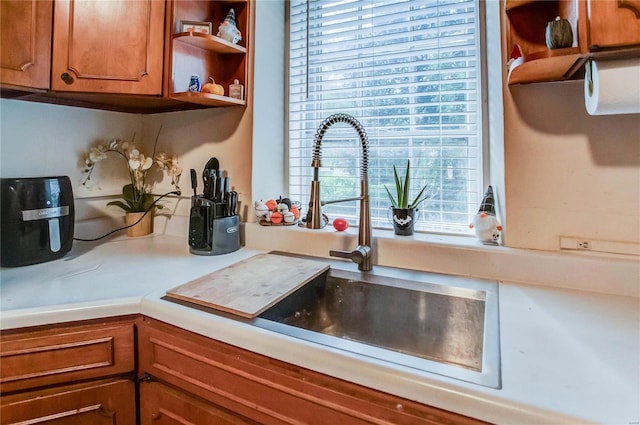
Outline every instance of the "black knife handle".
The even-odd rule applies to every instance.
[[[197,181],[196,170],[194,169],[190,169],[191,185],[192,188],[194,192],[194,198],[197,197]]]
[[[193,206],[190,211],[189,234],[188,242],[191,247],[196,248],[201,248],[205,247],[206,241],[206,224],[205,207],[201,206]]]

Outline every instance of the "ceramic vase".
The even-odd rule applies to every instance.
[[[142,220],[139,219],[144,215],[144,212],[136,212],[132,213],[126,213],[125,218],[125,224],[128,226],[135,223],[140,220],[141,221],[135,225],[131,227],[127,228],[127,236],[132,237],[136,237],[148,235],[153,233],[153,216],[152,212],[150,212],[142,218]]]
[[[408,236],[413,234],[414,228],[414,222],[417,217],[417,208],[390,208],[391,212],[391,219],[393,226],[395,235]]]

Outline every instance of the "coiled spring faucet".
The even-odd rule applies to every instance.
[[[358,246],[352,251],[330,250],[330,256],[348,258],[358,264],[358,269],[362,271],[368,271],[372,269],[371,228],[368,183],[368,138],[361,124],[353,117],[347,114],[339,113],[330,116],[323,121],[316,132],[312,162],[312,166],[314,170],[314,177],[312,182],[309,209],[306,218],[306,228],[321,229],[326,223],[322,218],[321,206],[327,204],[360,200],[360,214],[358,232]],[[333,124],[342,122],[349,124],[357,131],[362,148],[362,157],[360,185],[360,196],[351,198],[321,202],[320,197],[319,169],[321,165],[321,144],[325,133]]]

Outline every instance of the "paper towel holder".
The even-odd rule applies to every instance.
[[[592,67],[592,61],[593,60],[589,59],[585,62],[585,79],[587,80],[589,95],[592,96],[593,94],[593,88]]]

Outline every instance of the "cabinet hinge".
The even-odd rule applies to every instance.
[[[137,384],[138,383],[145,382],[151,382],[153,379],[151,375],[147,373],[144,374],[144,375],[136,379]]]

